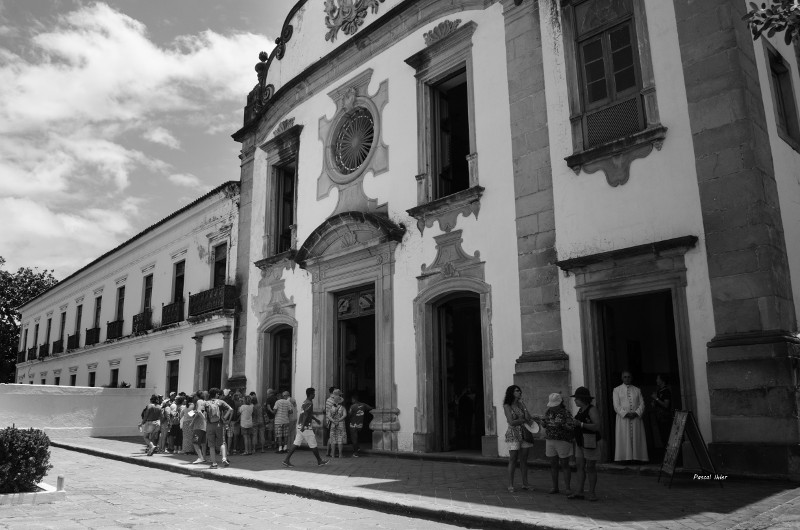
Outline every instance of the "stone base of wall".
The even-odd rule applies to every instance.
[[[800,445],[796,444],[733,443],[710,443],[709,449],[713,463],[717,468],[717,473],[735,476],[740,475],[787,479],[800,482]]]
[[[708,345],[707,375],[709,384],[713,441],[710,445],[713,462],[721,473],[786,477],[800,480],[800,395],[797,390],[800,376],[800,340],[789,332],[767,331],[716,336]]]
[[[531,414],[542,414],[546,411],[549,393],[560,392],[568,406],[571,389],[570,374],[567,354],[562,351],[548,351],[546,352],[526,352],[516,361],[515,372],[513,379],[514,383],[522,389],[522,398]]]
[[[372,449],[397,452],[398,451],[397,432],[395,431],[373,431],[372,436]]]

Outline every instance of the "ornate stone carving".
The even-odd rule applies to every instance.
[[[325,14],[325,23],[328,30],[325,37],[326,41],[335,41],[339,31],[341,30],[347,35],[354,35],[363,23],[369,9],[375,14],[378,12],[379,6],[385,0],[325,0],[324,8]]]
[[[420,291],[432,284],[447,278],[462,277],[469,277],[484,280],[484,264],[480,259],[480,252],[476,251],[472,257],[462,249],[463,238],[461,229],[434,237],[437,253],[433,262],[427,267],[424,263],[421,267],[421,273],[418,277]]]
[[[425,227],[432,227],[434,222],[438,222],[441,230],[447,232],[455,228],[460,215],[467,217],[473,214],[477,219],[480,208],[480,201],[484,188],[479,186],[474,186],[468,189],[418,206],[407,210],[408,214],[417,219],[417,226],[422,235]]]
[[[268,318],[275,315],[288,315],[293,316],[295,303],[293,297],[286,297],[285,282],[283,278],[284,271],[294,268],[294,262],[286,256],[278,261],[267,264],[260,262],[255,263],[261,268],[261,278],[258,284],[258,294],[252,298],[252,309],[262,323]]]
[[[450,34],[458,27],[461,22],[460,18],[453,21],[446,20],[437,25],[434,29],[423,34],[423,36],[426,46],[429,46]]]
[[[368,69],[327,95],[336,102],[337,109],[332,119],[321,117],[319,121],[319,137],[324,144],[323,169],[318,181],[318,198],[325,198],[334,186],[339,189],[338,202],[333,215],[349,211],[363,211],[368,212],[385,211],[385,207],[377,205],[377,201],[366,196],[363,190],[363,175],[371,170],[375,176],[388,170],[388,147],[382,142],[381,123],[381,113],[388,100],[388,81],[382,81],[376,94],[371,96],[366,92],[374,70]]]
[[[295,119],[293,118],[288,118],[280,122],[280,123],[276,128],[273,134],[277,136],[293,127]]]
[[[613,187],[625,184],[628,180],[630,175],[630,167],[633,161],[648,156],[652,151],[654,146],[659,151],[662,147],[667,131],[666,127],[661,126],[645,130],[614,142],[609,143],[584,151],[576,153],[565,158],[570,168],[577,174],[582,170],[589,174],[601,170],[605,173],[607,182]]]

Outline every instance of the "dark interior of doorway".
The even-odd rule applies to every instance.
[[[337,371],[336,378],[345,397],[345,407],[350,408],[352,393],[357,393],[361,402],[374,406],[376,397],[375,378],[375,352],[376,340],[374,312],[375,308],[374,287],[370,286],[356,291],[341,294],[337,298],[337,319],[338,347],[336,365]],[[359,442],[370,446],[372,442],[372,431],[368,428],[373,416],[367,412],[364,419],[364,427],[360,432]]]
[[[219,355],[207,356],[204,361],[205,367],[205,385],[204,389],[217,388],[221,388],[222,362],[222,354]]]
[[[481,450],[481,437],[484,433],[483,410],[483,376],[482,345],[479,297],[463,297],[449,298],[437,307],[437,321],[440,368],[439,401],[442,411],[439,431],[441,435],[440,443],[442,451],[465,450]]]
[[[274,331],[271,335],[273,359],[271,386],[278,392],[288,391],[292,395],[292,352],[293,330],[287,326]]]
[[[605,403],[599,404],[605,420],[604,436],[607,442],[609,460],[613,460],[615,414],[613,408],[613,389],[621,384],[621,372],[626,369],[632,372],[634,385],[641,390],[646,409],[643,419],[647,438],[648,454],[651,462],[658,462],[663,456],[663,440],[669,433],[662,433],[658,426],[652,404],[651,394],[657,390],[656,376],[660,374],[667,376],[672,394],[671,408],[681,409],[681,395],[675,326],[671,292],[663,291],[634,296],[609,299],[598,302],[602,339],[601,365],[605,369],[604,378],[608,387],[604,389]]]

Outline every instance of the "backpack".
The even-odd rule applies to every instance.
[[[210,401],[206,402],[206,411],[209,423],[218,423],[220,420],[220,413],[219,406],[215,399]]]

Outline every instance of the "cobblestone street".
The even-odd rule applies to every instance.
[[[304,529],[309,528],[438,529],[457,528],[449,525],[309,499],[289,494],[274,493],[248,487],[227,484],[112,460],[52,447],[51,462],[54,466],[45,481],[54,484],[59,473],[66,476],[67,499],[53,504],[6,506],[0,508],[0,529],[109,529],[113,528],[146,529],[150,528],[171,529],[239,528],[243,527]]]
[[[190,463],[194,456],[162,454],[147,458],[142,452],[143,444],[133,439],[79,438],[54,442],[81,452],[53,448],[53,470],[46,481],[54,484],[57,474],[66,474],[67,504],[5,510],[13,516],[0,518],[0,526],[32,527],[28,513],[42,514],[41,527],[54,524],[56,514],[72,514],[91,526],[114,513],[124,525],[155,525],[164,517],[173,517],[177,527],[188,521],[193,528],[205,525],[223,527],[226,516],[235,518],[227,526],[277,520],[285,527],[315,527],[327,525],[355,528],[429,528],[432,520],[483,528],[567,528],[574,530],[601,528],[742,528],[793,528],[800,524],[800,487],[787,482],[742,479],[726,481],[723,489],[717,484],[677,475],[671,489],[651,476],[628,473],[600,472],[598,487],[599,502],[569,501],[562,495],[548,495],[550,473],[538,466],[529,472],[533,491],[505,492],[505,469],[499,466],[371,455],[360,459],[344,458],[318,469],[308,451],[297,452],[292,461],[298,467],[290,470],[280,466],[281,456],[271,453],[233,457],[232,467],[214,470]],[[410,519],[379,512],[422,517],[428,520]],[[310,511],[296,513],[301,505]],[[93,474],[83,482],[83,472]],[[99,511],[98,499],[107,507]],[[112,484],[103,482],[112,476]]]

